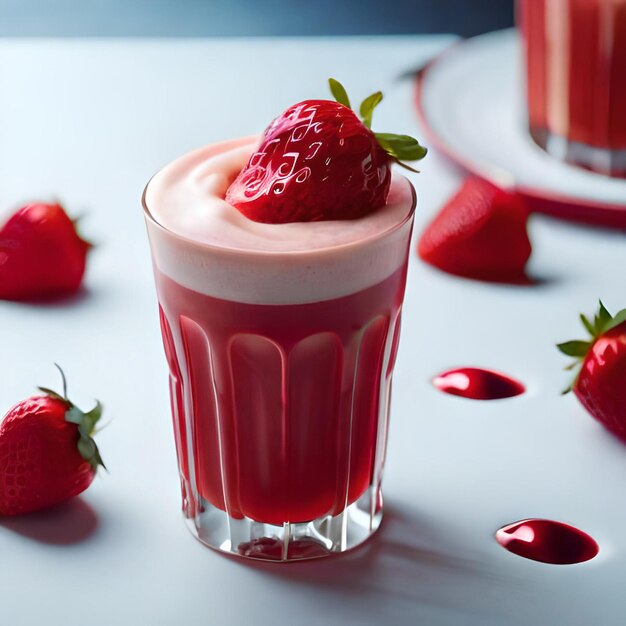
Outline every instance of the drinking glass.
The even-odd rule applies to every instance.
[[[414,190],[407,180],[395,174],[393,184],[406,208],[400,221],[366,240],[303,252],[234,251],[185,238],[161,225],[150,211],[148,187],[144,196],[144,209],[153,260],[163,340],[170,374],[171,404],[185,518],[192,533],[202,542],[218,550],[242,556],[281,561],[319,557],[353,548],[377,530],[382,516],[381,486],[387,436],[392,375],[398,344],[415,200]],[[204,287],[191,288],[185,278],[192,274]],[[321,298],[318,286],[322,278],[329,288]]]
[[[549,153],[562,160],[604,174],[617,177],[626,177],[626,0],[519,0],[518,16],[521,32],[526,66],[528,117],[530,133],[535,142]]]

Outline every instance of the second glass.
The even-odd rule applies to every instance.
[[[605,174],[618,177],[626,177],[626,0],[519,0],[518,15],[523,39],[527,76],[527,96],[530,132],[536,143],[559,159]]]

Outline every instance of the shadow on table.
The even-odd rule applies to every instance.
[[[27,306],[38,308],[45,308],[66,309],[81,305],[83,303],[94,296],[91,290],[82,285],[77,292],[67,295],[39,298],[27,298],[19,300],[15,300],[5,301],[16,305]]]
[[[46,510],[21,516],[0,518],[0,527],[38,542],[53,545],[69,545],[79,543],[87,540],[95,534],[99,523],[98,517],[94,509],[81,499],[77,497],[67,502]]]
[[[281,564],[247,561],[242,566],[254,568],[265,576],[277,576],[287,584],[313,586],[339,598],[363,611],[364,607],[379,618],[403,614],[417,605],[427,605],[433,610],[443,609],[454,612],[477,613],[493,617],[495,601],[513,582],[510,573],[504,574],[467,546],[461,546],[443,530],[411,514],[386,506],[385,516],[382,526],[373,538],[360,547],[343,555],[333,556],[318,560]]]

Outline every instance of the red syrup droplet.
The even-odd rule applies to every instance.
[[[588,534],[576,528],[564,523],[545,519],[527,519],[507,525],[501,528],[496,532],[495,537],[498,543],[507,550],[519,556],[544,563],[557,564],[572,564],[585,562],[595,557],[599,551],[599,547],[596,541]]]
[[[522,394],[525,390],[524,384],[506,375],[490,370],[473,367],[464,367],[446,371],[435,377],[432,382],[436,388],[445,393],[456,395],[475,400],[492,400],[512,397]]]

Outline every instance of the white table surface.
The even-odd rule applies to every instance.
[[[86,213],[82,230],[99,245],[90,258],[86,292],[74,301],[47,307],[1,302],[0,406],[4,409],[33,392],[36,384],[60,386],[52,362],[64,365],[75,401],[87,407],[95,396],[102,400],[111,423],[98,437],[108,469],[82,497],[59,509],[22,519],[0,520],[0,620],[9,626],[269,624],[554,625],[622,625],[626,574],[625,498],[626,448],[590,419],[572,397],[558,396],[567,376],[553,343],[578,336],[577,311],[591,311],[600,295],[611,310],[626,306],[623,278],[626,255],[623,235],[533,218],[533,272],[544,281],[537,287],[519,288],[481,284],[444,275],[411,258],[401,347],[397,364],[385,488],[386,518],[376,538],[353,553],[331,560],[282,565],[244,562],[216,554],[194,540],[183,525],[155,296],[140,204],[142,186],[156,169],[184,151],[211,141],[257,132],[284,107],[302,98],[326,96],[325,79],[331,74],[345,82],[354,101],[381,87],[386,97],[375,116],[376,129],[420,134],[412,107],[413,83],[398,77],[446,45],[450,37],[414,37],[295,40],[17,40],[0,42],[0,211],[5,212],[29,199],[61,197],[72,214]],[[599,557],[583,565],[553,566],[522,559],[503,550],[492,538],[497,527],[532,515],[570,522],[593,535],[602,547]],[[452,365],[484,365],[514,374],[528,384],[528,393],[517,398],[482,404],[438,393],[428,379]],[[433,152],[414,179],[419,197],[417,232],[459,183],[460,173]]]

